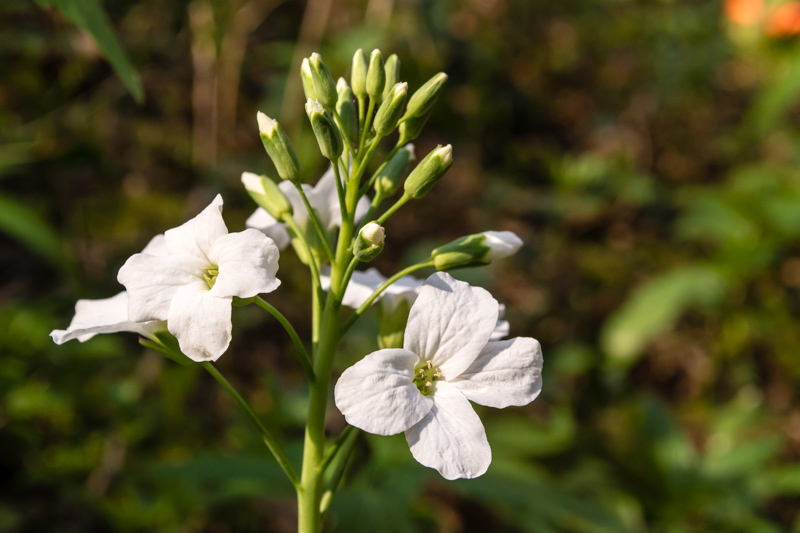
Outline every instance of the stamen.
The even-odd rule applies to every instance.
[[[206,282],[209,288],[209,289],[213,288],[217,277],[219,273],[219,270],[217,266],[211,266],[203,269],[203,278]]]

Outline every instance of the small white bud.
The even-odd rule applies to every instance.
[[[521,248],[523,241],[517,235],[510,231],[486,231],[482,234],[486,237],[484,244],[490,248],[484,259],[490,262],[495,260],[500,259],[513,255]]]

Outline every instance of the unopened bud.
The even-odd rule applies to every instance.
[[[358,125],[358,120],[355,105],[353,101],[353,92],[342,77],[337,82],[338,99],[336,105],[336,110],[341,120],[347,138],[351,140],[357,139]]]
[[[385,80],[382,98],[385,100],[396,83],[400,81],[399,77],[400,73],[400,62],[398,56],[395,54],[391,54],[385,62],[384,70],[385,72]]]
[[[404,121],[411,118],[423,116],[430,111],[442,91],[443,87],[449,77],[443,72],[435,75],[422,86],[410,97],[406,112],[402,119]]]
[[[327,109],[334,109],[338,97],[334,80],[327,67],[318,53],[313,53],[309,59],[311,76],[316,97],[315,99]]]
[[[260,133],[261,140],[279,175],[282,179],[292,181],[299,180],[300,162],[290,140],[280,125],[276,120],[270,118],[261,112],[257,112],[257,117]]]
[[[351,84],[353,93],[362,100],[367,95],[366,82],[367,76],[368,64],[366,56],[362,49],[358,49],[355,53],[353,59],[351,75]]]
[[[376,194],[384,198],[392,196],[397,191],[406,172],[411,162],[415,160],[414,144],[408,144],[397,152],[377,175],[375,183],[375,188]]]
[[[261,176],[248,172],[244,172],[241,177],[243,183],[249,196],[261,207],[277,220],[281,221],[286,214],[290,216],[294,213],[292,207],[288,200],[275,182],[265,176]]]
[[[375,116],[374,123],[374,128],[377,134],[382,137],[388,135],[397,125],[399,119],[403,112],[403,107],[406,101],[408,84],[404,82],[395,84],[385,100],[382,103]]]
[[[307,99],[312,99],[316,100],[317,98],[314,88],[312,74],[308,58],[303,58],[301,65],[300,73],[304,94]]]
[[[366,92],[376,103],[380,102],[384,87],[386,78],[383,59],[380,51],[376,48],[371,54],[366,79]]]
[[[462,237],[434,250],[431,255],[435,266],[438,270],[448,270],[458,268],[486,265],[497,259],[505,258],[517,252],[522,245],[521,239],[511,231],[487,231],[482,233]]]
[[[309,99],[305,106],[306,111],[323,156],[330,160],[334,161],[341,156],[343,149],[343,142],[338,128],[335,124],[332,117],[329,112],[322,107],[319,102]]]
[[[360,230],[355,242],[353,254],[359,261],[368,262],[378,256],[384,247],[385,236],[384,229],[380,225],[375,222],[369,222]]]
[[[453,164],[452,153],[452,146],[448,145],[443,147],[440,145],[429,153],[417,166],[411,173],[406,180],[404,184],[405,193],[412,198],[420,198],[425,195]]]
[[[379,309],[379,323],[378,344],[380,349],[399,348],[403,348],[404,334],[407,325],[411,304],[407,299],[403,298],[394,305],[386,305],[383,299]]]
[[[399,125],[399,144],[409,143],[418,137],[431,114],[431,110],[427,113],[419,117],[403,118]]]

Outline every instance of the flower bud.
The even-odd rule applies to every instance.
[[[279,175],[282,179],[292,181],[299,180],[299,174],[301,166],[296,153],[288,137],[277,121],[268,117],[263,112],[258,112],[257,117],[262,143],[276,168]]]
[[[319,102],[309,99],[305,106],[306,111],[323,156],[330,160],[334,161],[341,156],[343,149],[343,143],[340,132],[329,112],[322,107]]]
[[[421,116],[401,119],[399,126],[399,144],[409,143],[418,137],[431,114],[431,109],[428,112]]]
[[[316,95],[315,99],[327,109],[334,109],[338,97],[334,80],[327,67],[318,53],[314,53],[309,57],[310,70],[313,83],[314,91]]]
[[[426,156],[409,175],[404,184],[405,193],[412,198],[420,198],[425,195],[452,165],[453,161],[452,156],[452,145],[443,146],[439,145]]]
[[[336,110],[339,115],[347,137],[351,140],[357,139],[358,127],[358,120],[355,105],[353,101],[353,92],[347,84],[344,78],[339,78],[337,83],[338,99],[336,105]]]
[[[353,59],[351,75],[351,84],[353,92],[358,98],[363,99],[367,95],[366,84],[368,65],[366,56],[362,49],[358,49],[355,53]]]
[[[375,183],[375,188],[376,194],[384,198],[392,196],[397,191],[406,172],[411,162],[415,160],[414,144],[407,144],[397,152],[377,175]]]
[[[371,54],[366,79],[366,92],[376,103],[380,102],[384,87],[386,78],[383,59],[380,51],[376,48]]]
[[[248,172],[244,172],[241,177],[242,182],[251,198],[268,213],[277,220],[282,220],[285,215],[292,216],[293,212],[292,206],[275,182],[265,176],[261,176]]]
[[[380,349],[399,348],[403,348],[404,334],[407,325],[411,304],[407,299],[401,299],[396,305],[390,306],[381,304],[379,311],[379,322],[378,345]]]
[[[382,96],[383,100],[387,99],[390,92],[395,84],[399,82],[400,62],[398,56],[392,53],[386,61],[384,66],[385,76],[385,82]]]
[[[408,84],[404,82],[395,84],[385,100],[383,101],[376,114],[374,120],[374,128],[377,134],[382,137],[388,135],[397,126],[397,122],[402,114],[407,95]]]
[[[497,259],[505,258],[517,252],[523,243],[512,231],[487,231],[482,233],[462,237],[434,250],[431,255],[438,270],[447,270],[459,268],[486,265]]]
[[[384,228],[375,222],[369,222],[360,230],[355,242],[353,254],[359,261],[368,262],[378,256],[384,247],[385,235]]]
[[[404,121],[413,117],[420,117],[429,112],[440,94],[444,85],[449,77],[443,72],[435,75],[416,91],[409,100],[406,112],[402,120]]]
[[[300,72],[303,89],[306,99],[312,99],[316,100],[316,94],[314,88],[312,74],[308,58],[304,58],[301,64],[301,68]]]

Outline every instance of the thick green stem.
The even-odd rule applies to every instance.
[[[260,433],[264,441],[289,479],[298,491],[300,489],[300,480],[283,451],[246,402],[230,383],[226,380],[212,364],[208,362],[200,363],[222,386],[232,397],[237,404],[248,417]]]
[[[369,307],[382,292],[397,280],[404,276],[427,267],[433,267],[435,263],[432,260],[410,266],[402,270],[386,280],[383,284],[378,287],[373,293],[348,319],[342,327],[339,332],[340,337],[343,336],[358,319]]]
[[[308,266],[311,272],[312,290],[312,341],[313,353],[315,353],[319,336],[320,318],[324,293],[321,287],[320,281],[319,268],[312,250],[296,222],[291,215],[287,215],[282,218],[284,223],[288,225],[297,238],[302,244],[309,262]]]
[[[274,307],[260,297],[256,296],[254,302],[274,316],[282,325],[289,335],[299,355],[299,357],[310,382],[314,382],[315,378],[314,373],[310,359],[303,344],[295,330],[286,318]]]
[[[346,207],[346,203],[343,185],[342,185],[338,163],[337,161],[331,160],[332,167],[333,167],[337,191],[338,197],[339,197],[341,213],[343,218],[347,217]]]
[[[320,533],[322,524],[321,519],[320,504],[323,492],[323,478],[319,469],[324,460],[325,444],[325,431],[324,427],[332,366],[339,340],[339,316],[346,283],[346,273],[352,258],[347,252],[353,231],[353,216],[357,199],[358,186],[354,176],[347,182],[345,204],[347,216],[343,216],[336,249],[336,255],[331,265],[331,282],[321,320],[319,340],[314,357],[314,372],[317,379],[311,384],[300,487],[298,491],[298,525],[300,533]]]

